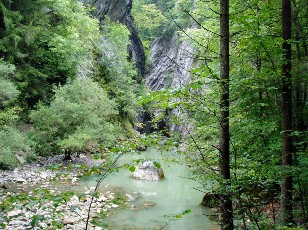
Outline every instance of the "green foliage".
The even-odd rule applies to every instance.
[[[194,8],[189,12],[200,23],[200,27],[185,30],[187,34],[195,40],[191,43],[196,46],[196,57],[201,57],[202,61],[198,62],[196,68],[191,71],[191,83],[180,89],[161,90],[142,98],[143,103],[153,102],[155,107],[162,111],[175,109],[185,115],[175,117],[169,114],[169,122],[178,125],[191,123],[195,125],[187,134],[185,144],[187,148],[185,155],[188,163],[191,167],[194,179],[199,181],[206,191],[210,191],[214,194],[231,194],[235,207],[234,218],[240,221],[235,223],[240,224],[248,218],[255,221],[250,225],[258,225],[264,228],[271,228],[270,219],[262,210],[269,198],[278,200],[279,182],[283,172],[281,168],[281,106],[280,67],[283,63],[280,32],[280,1],[268,1],[262,2],[253,0],[244,3],[230,2],[230,65],[230,130],[231,172],[232,178],[230,187],[219,176],[219,158],[220,151],[218,147],[219,139],[220,118],[219,95],[221,84],[219,80],[219,47],[219,4],[215,1],[196,1]],[[304,122],[307,111],[307,81],[306,77],[307,55],[302,37],[298,37],[298,42],[292,41],[294,58],[292,67],[294,91],[293,99],[294,103],[294,126],[297,131],[293,132],[296,151],[294,155],[296,166],[290,169],[294,174],[294,193],[301,197],[302,201],[293,203],[299,213],[304,213],[307,206],[307,176],[304,171],[307,161],[307,132],[302,129],[308,125]],[[302,27],[308,26],[305,20],[306,13],[300,8],[298,20]],[[293,11],[298,4],[308,10],[299,1],[293,1]],[[296,214],[297,223],[305,221],[300,215]],[[293,34],[298,33],[299,28],[294,28]],[[180,9],[182,4],[186,1],[178,1]],[[301,31],[301,35],[306,38],[306,32]]]
[[[101,56],[98,62],[98,70],[95,75],[95,78],[106,91],[110,97],[114,99],[118,106],[119,113],[122,118],[127,118],[131,121],[134,121],[136,116],[136,84],[134,80],[137,73],[132,63],[128,61],[128,57],[127,48],[130,43],[129,38],[130,33],[125,26],[117,22],[112,22],[108,19],[106,19],[102,28],[103,35],[99,45],[99,52]]]
[[[186,0],[175,0],[174,7],[172,11],[171,12],[171,16],[170,16],[173,21],[174,24],[176,24],[178,30],[183,29],[190,25],[192,22],[191,17],[186,13],[189,11],[194,8],[194,4],[192,1]],[[182,27],[180,28],[178,28],[178,27]]]
[[[28,157],[32,154],[32,150],[33,142],[29,140],[26,136],[16,129],[8,126],[3,126],[5,127],[0,128],[0,167],[5,168],[9,167],[10,168],[18,166],[20,163],[24,163],[27,157]]]
[[[150,45],[152,41],[159,32],[159,30],[166,21],[166,18],[162,13],[157,7],[155,4],[144,4],[143,1],[134,1],[132,12],[137,29],[142,40],[143,45],[146,50],[150,50]]]
[[[190,17],[187,13],[193,6],[193,2],[189,0],[172,0],[168,1],[158,0],[135,0],[133,3],[132,14],[134,18],[135,23],[143,44],[145,48],[145,53],[149,59],[151,44],[154,39],[165,36],[167,38],[174,35],[172,34],[177,30],[179,31],[191,25],[192,21]]]
[[[2,87],[1,86],[0,93],[0,100],[1,104],[0,106],[3,107],[7,105],[10,101],[18,96],[19,92],[16,88],[16,86],[10,81],[6,79],[0,79],[0,83]]]
[[[190,209],[183,211],[183,212],[176,215],[176,218],[182,218],[184,214],[185,215],[191,213],[191,209]]]
[[[1,86],[0,93],[0,108],[4,108],[5,107],[14,99],[18,96],[19,92],[14,84],[13,85],[12,78],[15,73],[15,66],[5,62],[1,59],[0,62],[0,83],[2,87]]]
[[[191,209],[188,209],[184,211],[177,214],[174,214],[164,215],[164,218],[169,219],[168,223],[169,222],[174,221],[178,219],[181,219],[183,216],[188,214],[192,212]]]
[[[6,124],[7,125],[15,123],[18,119],[19,121],[19,117],[18,113],[20,112],[20,108],[16,107],[12,107],[14,108],[5,108],[5,109],[0,111],[0,127]]]
[[[157,162],[153,162],[154,166],[159,169],[161,168],[161,165]]]
[[[136,25],[138,29],[143,30],[148,30],[148,32],[157,29],[164,23],[166,19],[162,14],[155,4],[141,4],[136,2],[135,8],[133,8],[133,14]],[[151,35],[151,34],[152,33],[148,34]]]
[[[49,151],[52,147],[61,148],[73,151],[93,150],[98,149],[101,144],[107,145],[111,145],[116,138],[120,135],[114,120],[117,113],[114,102],[108,99],[107,95],[103,89],[90,79],[79,79],[79,78],[61,87],[54,89],[55,95],[54,100],[47,106],[40,103],[36,111],[32,111],[30,116],[34,124],[35,129],[34,134],[35,139],[44,147]]]
[[[1,87],[0,92],[0,127],[5,124],[9,124],[16,120],[18,118],[17,113],[20,109],[18,107],[14,106],[14,101],[17,97],[19,94],[19,90],[18,92],[17,88],[12,81],[12,79],[15,73],[15,66],[10,64],[6,62],[1,59],[0,62],[0,83]]]
[[[130,33],[126,26],[117,22],[112,22],[107,18],[104,22],[102,28],[102,32],[103,36],[101,39],[100,50],[104,56],[102,61],[105,62],[108,67],[114,71],[116,71],[120,74],[129,74],[130,63],[127,60],[127,47],[129,44],[129,37]],[[116,70],[116,67],[120,68]]]
[[[0,168],[12,168],[17,166],[21,163],[24,163],[25,159],[30,156],[32,143],[27,137],[15,128],[13,128],[14,124],[19,117],[17,113],[21,110],[18,107],[14,106],[14,101],[19,94],[19,92],[16,87],[12,81],[12,77],[14,76],[15,69],[14,65],[9,64],[1,59],[0,62],[0,82],[1,86],[0,93]]]
[[[133,165],[129,167],[129,171],[132,172],[136,171],[135,170],[135,165],[134,167]]]
[[[18,66],[14,80],[21,92],[19,100],[23,108],[28,109],[33,107],[39,100],[48,101],[51,97],[53,85],[59,83],[64,84],[66,80],[75,77],[78,72],[78,67],[82,69],[89,65],[88,60],[92,59],[93,44],[97,43],[99,32],[98,21],[90,17],[81,3],[77,1],[63,0],[49,1],[51,0],[39,0],[34,3],[31,1],[22,1],[10,8],[1,4],[1,10],[4,16],[5,28],[3,35],[0,40],[0,52],[4,55],[5,59]]]

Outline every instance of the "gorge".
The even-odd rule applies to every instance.
[[[308,177],[307,132],[308,128],[307,33],[307,4],[302,0],[262,1],[251,0],[243,1],[185,0],[1,0],[0,8],[0,229],[83,229],[87,230],[118,229],[212,229],[307,229]],[[208,220],[213,216],[218,226]]]

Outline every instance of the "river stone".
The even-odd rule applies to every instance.
[[[128,199],[129,202],[136,200],[135,199],[133,196],[127,193],[125,195]]]
[[[26,162],[26,161],[24,157],[17,154],[15,156],[20,163],[21,164],[27,163]]]
[[[162,169],[161,168],[157,168],[152,161],[146,161],[142,163],[141,163],[137,166],[135,170],[132,174],[131,177],[139,180],[146,180],[157,181],[163,179],[164,179],[164,173]]]
[[[63,224],[67,225],[70,224],[74,224],[78,222],[78,219],[72,216],[64,216],[63,223]]]
[[[111,203],[111,208],[118,208],[119,206],[119,205]]]
[[[146,208],[151,207],[155,205],[155,202],[148,201],[144,201],[142,205],[142,207]]]
[[[13,180],[17,183],[24,183],[27,181],[25,179],[21,178],[14,178]]]
[[[8,185],[5,183],[0,183],[0,189],[8,189]]]

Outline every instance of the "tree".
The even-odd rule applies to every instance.
[[[250,0],[242,2],[231,2],[229,8],[230,12],[229,25],[230,66],[229,83],[230,102],[229,131],[230,144],[229,161],[232,178],[231,187],[223,183],[222,176],[214,177],[219,158],[226,160],[222,156],[217,158],[218,150],[223,149],[216,146],[220,124],[216,123],[219,118],[219,92],[223,87],[222,82],[219,78],[219,22],[219,6],[216,1],[194,1],[194,9],[187,12],[199,26],[189,29],[181,28],[184,39],[189,39],[196,47],[194,55],[196,62],[196,67],[192,72],[190,84],[178,90],[173,89],[168,92],[161,92],[159,100],[162,107],[166,103],[169,109],[176,107],[182,111],[189,111],[189,121],[195,125],[194,129],[189,130],[189,135],[187,157],[190,163],[195,165],[191,167],[194,176],[203,186],[205,191],[212,195],[219,194],[220,187],[232,190],[233,214],[235,227],[268,229],[275,228],[278,218],[282,217],[282,212],[277,212],[274,205],[281,194],[281,178],[283,173],[284,180],[283,185],[294,186],[290,189],[286,189],[291,203],[293,194],[293,218],[298,224],[306,222],[307,192],[307,118],[307,59],[307,5],[302,1],[296,0],[292,1],[293,38],[281,39],[281,1],[263,1]],[[286,146],[284,142],[284,156],[289,163],[282,167],[282,135],[288,142],[289,153],[285,154]],[[291,56],[287,58],[285,56],[291,49],[286,47],[292,43],[292,66],[286,67],[290,64]],[[282,122],[289,122],[289,126],[282,131]],[[282,101],[288,112],[283,115]],[[186,118],[177,123],[188,123]],[[271,211],[271,216],[267,215],[264,210]],[[284,56],[281,47],[284,39]],[[283,202],[289,202],[282,194]],[[178,99],[179,103],[174,103],[174,97]],[[289,17],[282,16],[284,21]],[[281,71],[283,65],[286,69]],[[289,224],[287,220],[283,223]]]
[[[16,70],[16,76],[13,80],[21,93],[19,97],[19,102],[26,112],[34,107],[38,101],[48,102],[52,95],[52,90],[54,85],[65,84],[68,79],[73,79],[88,64],[92,57],[93,49],[93,44],[97,43],[99,34],[99,25],[97,20],[90,17],[82,3],[77,1],[61,0],[50,1],[48,0],[28,1],[14,0],[4,4],[0,2],[0,10],[4,20],[4,24],[0,31],[0,52],[4,59],[18,67]]]
[[[153,39],[157,30],[166,20],[166,19],[162,13],[156,6],[155,4],[141,4],[137,2],[135,4],[134,2],[134,7],[132,12],[134,17],[134,20],[137,26],[137,29],[140,30],[141,34],[143,37],[143,39]]]
[[[78,79],[73,81],[55,89],[55,98],[51,102],[49,106],[44,105],[40,103],[37,109],[31,112],[30,116],[34,126],[34,138],[39,144],[39,151],[44,154],[52,152],[57,153],[60,149],[64,149],[68,153],[72,152],[89,151],[95,152],[99,151],[101,145],[107,146],[112,145],[114,141],[120,134],[115,117],[117,114],[114,101],[109,99],[106,92],[96,83],[89,79]],[[70,154],[66,154],[68,159]]]
[[[220,82],[221,86],[220,99],[220,137],[219,141],[220,157],[220,173],[222,177],[225,181],[225,186],[228,187],[231,185],[230,178],[231,180],[230,171],[230,151],[229,120],[229,74],[230,70],[229,61],[229,0],[221,0],[220,3]],[[221,213],[222,229],[233,229],[233,215],[232,202],[231,195],[228,190],[221,195],[220,199]]]
[[[154,39],[160,32],[163,24],[166,22],[166,18],[162,13],[157,7],[155,4],[144,4],[143,1],[134,1],[133,3],[132,14],[134,18],[134,21],[140,37],[141,37],[142,43],[145,49],[147,56],[149,56],[149,54],[151,43]]]
[[[282,161],[283,171],[281,191],[282,198],[281,199],[281,205],[283,217],[283,221],[285,225],[289,225],[293,223],[292,206],[292,177],[291,173],[292,159],[292,141],[291,137],[292,127],[292,90],[291,67],[291,46],[290,42],[291,36],[291,0],[282,0],[282,34],[283,42],[282,46],[284,58],[284,61],[282,65],[282,76],[281,80],[282,84]]]

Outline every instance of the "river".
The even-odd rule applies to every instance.
[[[171,153],[166,153],[162,154],[154,148],[152,148],[141,154],[127,155],[122,156],[117,163],[119,165],[132,161],[133,159],[148,158],[159,160],[163,169],[166,179],[159,181],[152,181],[136,180],[131,178],[129,170],[121,169],[117,172],[111,173],[103,182],[98,189],[98,191],[110,190],[111,189],[125,196],[125,193],[138,199],[128,202],[124,208],[118,208],[110,217],[106,217],[104,221],[110,229],[160,229],[160,228],[172,230],[185,230],[190,229],[195,230],[202,229],[206,229],[210,230],[219,229],[218,226],[210,222],[207,215],[212,213],[210,210],[199,205],[204,194],[194,189],[194,187],[198,187],[198,182],[188,179],[188,175],[189,171],[187,166],[181,165],[163,160],[171,157]],[[92,177],[92,180],[81,183],[81,186],[95,186],[95,181]],[[155,206],[141,208],[144,202],[154,202]],[[191,210],[191,212],[182,216],[182,218],[175,218],[176,215],[184,212],[186,210]]]

